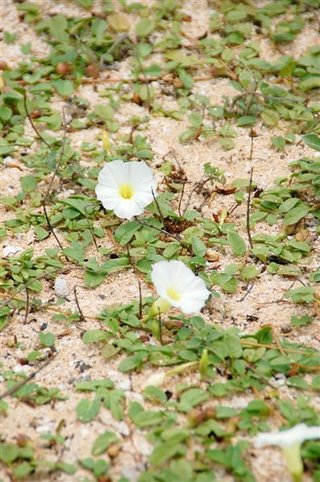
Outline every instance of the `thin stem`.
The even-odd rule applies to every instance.
[[[250,172],[250,176],[249,185],[247,202],[246,217],[246,226],[249,244],[251,249],[253,248],[253,244],[251,235],[250,220],[250,209],[251,199],[252,183],[253,171],[253,167],[252,167]]]
[[[27,97],[25,92],[23,95],[24,106],[26,114],[27,117],[33,129],[40,140],[48,147],[50,147],[50,145],[44,138],[40,132],[35,125],[31,116],[28,110],[27,103]]]
[[[26,304],[24,320],[24,324],[27,324],[28,322],[28,318],[30,306],[30,297],[29,290],[27,286],[25,286],[26,296]]]
[[[77,287],[75,284],[73,290],[74,294],[75,302],[78,310],[80,319],[79,321],[84,322],[82,321],[86,322],[87,321],[83,313],[78,299],[77,292]]]
[[[139,299],[139,319],[143,318],[142,317],[142,294],[141,283],[139,279],[138,280]]]
[[[153,189],[151,187],[152,196],[157,208],[161,221],[163,225],[165,224],[163,215],[160,208],[159,204],[154,193]]]
[[[48,215],[45,203],[45,199],[43,199],[42,206],[43,210],[46,220],[48,227],[51,233],[54,237],[60,249],[63,250],[63,247],[53,228]],[[65,255],[64,255],[67,261],[69,261],[68,257]]]
[[[87,213],[86,207],[84,208],[86,220],[88,227],[89,230],[93,240],[93,242],[97,251],[98,251],[99,247],[97,243],[95,233],[94,235],[93,227],[92,227],[89,219]]]
[[[179,216],[181,217],[183,216],[181,212],[181,208],[182,200],[184,195],[185,185],[187,183],[183,182],[180,196],[179,200],[178,209]]]

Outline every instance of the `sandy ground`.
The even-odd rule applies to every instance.
[[[52,431],[65,419],[63,433],[67,438],[63,460],[70,463],[87,456],[94,439],[106,429],[120,433],[123,442],[122,448],[111,471],[112,481],[121,475],[132,481],[136,481],[152,449],[144,434],[127,421],[118,424],[105,409],[93,422],[84,425],[76,420],[75,407],[84,394],[74,392],[74,385],[78,380],[111,378],[117,388],[125,390],[128,400],[142,401],[141,389],[151,370],[128,376],[118,372],[119,358],[106,362],[95,348],[84,345],[80,338],[81,330],[100,327],[96,321],[89,320],[85,323],[67,326],[54,321],[51,313],[34,313],[28,325],[23,325],[24,312],[15,316],[0,338],[1,360],[5,368],[30,374],[34,367],[19,364],[19,360],[37,346],[38,334],[44,323],[57,337],[57,357],[36,378],[37,383],[48,387],[56,386],[68,397],[68,401],[34,408],[10,399],[8,415],[2,427],[2,438],[13,440],[21,433],[31,438],[37,447],[37,455],[46,458],[58,457],[61,449],[47,450],[39,437],[45,432]],[[235,179],[248,178],[251,167],[254,167],[254,180],[260,188],[270,187],[275,179],[289,174],[288,161],[314,153],[303,144],[289,146],[282,155],[269,148],[271,136],[280,132],[257,126],[252,158],[250,159],[250,140],[247,129],[238,129],[237,147],[227,153],[216,142],[181,145],[178,136],[186,127],[186,122],[154,116],[143,133],[148,138],[154,153],[153,167],[157,166],[169,151],[173,151],[190,180],[185,193],[201,178],[203,166],[207,161],[223,169],[229,182]],[[208,323],[218,323],[225,327],[234,326],[250,333],[265,325],[271,325],[277,334],[286,336],[288,340],[301,342],[314,347],[320,347],[320,335],[314,323],[300,331],[286,332],[292,314],[302,314],[305,310],[288,303],[275,303],[292,284],[290,280],[264,272],[255,283],[247,297],[243,299],[246,288],[234,295],[221,294],[221,298],[208,306],[203,314]],[[138,286],[136,276],[132,270],[111,275],[95,291],[81,288],[82,272],[67,271],[60,276],[66,280],[70,294],[62,305],[63,310],[76,309],[72,288],[77,284],[83,312],[90,316],[94,305],[94,314],[111,305],[138,298]],[[19,22],[13,0],[2,0],[5,29],[18,35],[17,43],[5,46],[5,60],[12,66],[26,58],[20,51],[20,44],[31,42],[33,56],[46,56],[48,47],[27,24]],[[258,482],[290,482],[280,451],[271,449],[260,451],[252,449],[251,466]],[[188,39],[197,38],[208,28],[208,3],[204,0],[185,0],[184,12],[193,18],[186,26]],[[8,159],[0,166],[1,178],[0,189],[10,195],[16,195],[20,189],[19,179],[29,171],[19,159],[19,152],[14,159]],[[216,104],[222,103],[223,96],[235,96],[237,92],[226,79],[217,79],[195,83],[194,92],[208,96]],[[299,56],[309,47],[320,43],[319,33],[314,26],[309,26],[288,46],[283,48],[281,53]],[[23,248],[34,246],[35,252],[39,254],[49,247],[55,246],[53,239],[36,244],[31,230],[27,234],[11,236],[2,243],[2,249],[11,244]],[[63,12],[67,15],[88,15],[85,11],[72,3],[35,0],[47,15]],[[126,119],[133,114],[146,115],[146,109],[132,104],[124,104],[116,115],[122,124],[119,135],[127,132]],[[74,147],[79,147],[83,141],[99,142],[99,128],[69,135]],[[230,207],[231,199],[226,196],[219,195],[205,208],[204,215],[210,216],[211,212]],[[280,55],[265,38],[260,45],[264,60],[272,60]],[[80,469],[74,477],[63,474],[50,476],[50,482],[80,481],[87,473]],[[90,85],[79,89],[79,95],[94,104],[101,100]],[[244,207],[240,207],[230,218],[245,236]],[[41,295],[42,301],[55,300],[53,284],[47,283]],[[222,268],[231,261],[231,257],[221,252],[214,267]],[[246,406],[249,395],[227,400],[229,405]],[[14,213],[1,206],[0,215],[2,221],[10,219]],[[279,394],[284,397],[296,398],[295,392],[282,387]],[[315,267],[320,250],[319,239],[314,257],[305,261]],[[143,296],[154,294],[152,286],[142,283]],[[233,478],[216,473],[218,482],[231,482]],[[10,341],[16,336],[19,341],[19,349],[10,348]],[[3,482],[10,480],[4,470],[1,474]],[[33,130],[27,125],[26,135],[33,136]],[[272,458],[272,469],[265,461]],[[173,105],[173,101],[168,97],[167,106]],[[99,10],[99,1],[94,6]],[[119,68],[125,71],[126,65]]]

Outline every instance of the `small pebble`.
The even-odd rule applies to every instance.
[[[274,388],[279,388],[286,385],[286,382],[287,380],[285,375],[281,373],[279,373],[277,374],[269,380],[269,385]]]
[[[124,436],[128,436],[130,434],[130,430],[128,425],[124,422],[120,422],[118,426],[118,430],[119,434],[123,435]]]
[[[286,376],[282,373],[276,373],[274,377],[278,380],[286,380]]]
[[[140,474],[139,470],[139,466],[138,465],[135,467],[123,467],[121,471],[122,476],[126,478],[131,482],[137,482]]]
[[[288,324],[281,326],[281,332],[285,334],[290,333],[292,330],[292,326]]]
[[[92,367],[90,366],[92,365],[87,364],[83,361],[81,360],[79,360],[75,362],[75,367],[82,373]]]
[[[121,389],[125,391],[131,390],[131,383],[129,379],[124,379],[122,380],[118,380],[117,383],[117,388]]]
[[[38,426],[35,431],[41,434],[48,433],[53,431],[55,427],[55,422],[53,421],[48,421],[48,422]]]
[[[54,288],[54,289],[56,296],[67,298],[69,294],[69,290],[68,285],[65,279],[61,277],[57,277],[55,281]]]

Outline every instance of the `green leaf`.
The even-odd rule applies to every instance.
[[[85,332],[82,338],[83,343],[88,344],[95,343],[99,343],[104,341],[108,338],[108,334],[106,331],[99,329],[92,329]]]
[[[208,399],[208,393],[205,391],[201,389],[197,388],[191,388],[183,393],[180,400],[179,406],[179,410],[184,411],[182,412],[187,412],[192,408],[202,403]]]
[[[300,203],[300,204],[289,211],[288,211],[284,217],[284,224],[289,225],[293,225],[297,223],[304,217],[309,213],[310,209],[305,203]]]
[[[59,95],[64,96],[62,97],[67,97],[73,94],[74,92],[74,86],[72,81],[63,79],[59,79],[52,82],[53,85],[57,91]]]
[[[99,104],[95,106],[94,110],[94,114],[99,117],[106,122],[111,121],[113,118],[113,108],[108,104]]]
[[[228,241],[230,245],[232,251],[235,256],[242,256],[245,254],[246,250],[246,245],[243,239],[237,232],[233,231],[228,231],[227,238]]]
[[[306,381],[303,377],[299,376],[293,376],[289,378],[288,379],[288,386],[292,386],[303,390],[307,390],[309,387],[308,383]]]
[[[116,13],[109,15],[107,19],[110,26],[115,32],[126,32],[129,30],[130,26],[126,16],[120,13]]]
[[[68,27],[68,22],[66,17],[60,14],[56,15],[49,19],[45,21],[45,25],[49,30],[52,36],[59,42],[63,43],[68,41],[68,35],[66,31]]]
[[[320,392],[320,375],[315,375],[312,380],[312,381],[311,385],[314,390],[318,392]]]
[[[80,244],[76,242],[73,242],[71,246],[63,249],[63,254],[67,255],[66,256],[71,258],[79,262],[82,262],[84,259],[84,247]]]
[[[81,381],[76,384],[75,389],[78,391],[96,391],[101,387],[109,389],[111,389],[114,387],[114,383],[109,379],[102,379],[100,380],[85,380]]]
[[[116,230],[114,234],[114,237],[117,242],[122,246],[127,244],[131,240],[135,233],[136,232],[141,228],[141,226],[138,222],[134,221],[129,221],[120,225]]]
[[[94,476],[98,479],[103,476],[106,476],[108,472],[109,466],[103,459],[95,460],[91,458],[88,458],[80,460],[80,464],[86,469],[93,472]]]
[[[237,120],[237,125],[240,127],[248,126],[252,126],[256,121],[256,117],[252,115],[248,115],[244,116],[240,116]]]
[[[142,411],[133,417],[133,420],[136,426],[140,428],[150,427],[151,426],[160,425],[163,419],[163,413],[159,411]]]
[[[306,92],[312,89],[320,89],[320,76],[312,76],[305,79],[300,82],[299,87],[303,92]]]
[[[155,27],[155,23],[153,19],[147,18],[145,18],[140,20],[137,24],[135,28],[135,31],[138,37],[145,37],[147,36],[154,31]]]
[[[92,455],[99,455],[103,453],[107,450],[109,446],[118,442],[120,442],[118,438],[114,433],[109,431],[105,431],[105,432],[97,437],[93,444],[92,449],[91,451]]]
[[[204,242],[202,240],[195,236],[193,236],[192,239],[192,248],[195,255],[196,256],[198,256],[203,257],[206,253],[206,246]]]
[[[19,448],[17,445],[11,444],[1,444],[0,447],[0,460],[6,464],[10,464],[16,460],[19,456]]]
[[[320,137],[315,134],[305,134],[307,135],[303,135],[302,138],[303,142],[311,148],[319,152],[320,152]]]
[[[259,269],[253,264],[251,265],[247,264],[241,271],[240,274],[240,278],[245,281],[250,280],[258,276],[260,273]]]
[[[34,227],[34,231],[38,241],[41,241],[45,239],[49,236],[50,233],[45,229],[38,225],[35,225]]]
[[[279,114],[274,110],[266,109],[261,112],[261,117],[266,125],[269,126],[274,126],[279,122],[280,118]]]
[[[181,444],[179,440],[170,440],[162,443],[156,446],[150,457],[150,463],[156,466],[161,465],[168,460],[177,455],[183,455],[186,451],[186,447]]]
[[[233,358],[240,358],[242,354],[242,347],[239,336],[228,334],[224,336],[223,341],[224,346],[227,353],[226,353],[228,357]]]
[[[91,402],[90,400],[84,399],[80,401],[77,405],[76,410],[77,418],[82,422],[86,423],[92,421],[96,416],[99,412],[101,403],[100,399],[96,398]]]
[[[56,469],[62,471],[68,475],[73,475],[77,471],[77,467],[75,465],[63,462],[62,460],[55,465]]]
[[[292,315],[291,320],[291,324],[294,326],[298,327],[305,326],[311,323],[314,319],[314,318],[308,315],[304,315],[298,316]]]
[[[13,470],[13,475],[15,479],[22,479],[32,472],[33,472],[34,468],[32,464],[27,462],[23,462],[18,465],[15,466]]]
[[[140,352],[136,354],[128,357],[126,359],[122,360],[118,367],[119,371],[125,373],[141,367],[142,363],[148,358],[148,353],[146,352]]]
[[[40,332],[39,335],[39,340],[42,345],[46,347],[50,347],[54,345],[55,343],[55,337],[52,333],[48,332]]]
[[[24,193],[29,193],[35,190],[37,185],[36,179],[35,176],[34,176],[30,174],[30,175],[23,176],[20,180],[22,189]]]
[[[312,303],[314,300],[315,289],[313,287],[303,286],[292,290],[288,290],[285,294],[286,299],[287,298],[291,298],[293,302],[298,303]]]
[[[270,410],[267,404],[262,400],[251,400],[246,407],[243,412],[248,412],[252,417],[252,415],[257,416],[267,416],[270,412]]]

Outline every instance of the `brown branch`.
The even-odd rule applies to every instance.
[[[77,293],[77,289],[76,291],[77,286],[75,284],[73,290],[74,294],[75,302],[78,310],[80,319],[78,320],[81,322],[85,322],[87,321],[82,311],[78,298]]]
[[[253,288],[254,285],[252,284],[248,284],[245,294],[238,300],[236,301],[239,302],[243,302],[249,294]]]
[[[253,244],[251,235],[250,222],[250,208],[251,200],[252,182],[253,172],[253,168],[252,166],[250,173],[249,187],[248,194],[247,202],[246,217],[246,225],[247,233],[249,244],[251,249],[253,248]]]

